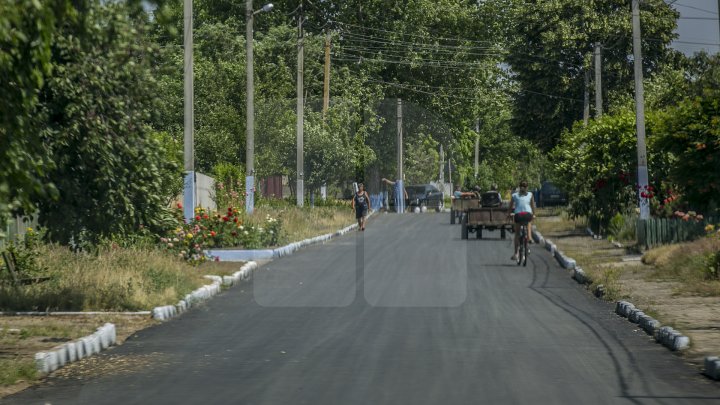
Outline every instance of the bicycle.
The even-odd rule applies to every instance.
[[[517,257],[517,262],[518,266],[522,264],[523,266],[527,266],[527,255],[529,251],[528,249],[529,239],[527,229],[527,223],[521,223],[519,235],[520,242],[519,249]]]
[[[523,266],[527,266],[527,256],[529,252],[528,244],[529,244],[528,224],[532,219],[532,214],[523,212],[513,216],[513,221],[518,223],[520,226],[518,236],[519,244],[518,248],[517,261],[518,266],[522,264]]]

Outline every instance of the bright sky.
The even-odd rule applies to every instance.
[[[679,36],[678,40],[674,42],[673,47],[679,50],[689,56],[703,49],[710,53],[716,53],[720,52],[720,23],[718,19],[718,12],[719,0],[664,0],[681,13],[680,17],[677,32]]]

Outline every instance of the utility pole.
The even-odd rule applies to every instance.
[[[641,44],[641,34],[639,6],[639,0],[632,0],[633,45],[634,55],[634,64],[635,86],[637,138],[638,180],[638,194],[640,210],[640,219],[649,219],[649,200],[642,196],[648,185],[648,177],[645,135],[644,95]]]
[[[324,76],[323,109],[323,116],[324,118],[329,108],[330,90],[330,60],[331,40],[331,36],[329,30],[326,34],[325,45],[325,55]]]
[[[595,117],[597,118],[601,117],[603,113],[602,98],[602,92],[601,69],[601,46],[599,42],[596,42],[594,54],[595,68]]]
[[[590,83],[590,58],[588,55],[584,68],[584,97],[583,120],[584,125],[586,128],[589,122],[590,110],[590,89],[589,91]]]
[[[196,205],[196,191],[194,165],[194,93],[193,52],[193,15],[192,0],[184,0],[184,168],[185,172],[183,206],[183,214],[188,223],[194,216],[194,209]]]
[[[253,37],[253,23],[254,13],[252,0],[246,0],[246,180],[245,184],[246,188],[246,198],[245,205],[247,214],[250,215],[254,212],[254,74]]]
[[[303,11],[303,3],[301,0],[299,8],[297,49],[298,53],[297,58],[297,78],[296,87],[297,95],[296,118],[297,162],[296,168],[297,172],[296,197],[298,207],[302,207],[304,203],[304,136],[303,132],[304,128],[304,105],[303,86],[304,56]]]
[[[480,123],[479,118],[477,118],[475,122],[475,129],[476,133],[475,148],[474,171],[474,175],[475,179],[477,179],[479,167],[479,139],[480,133],[479,135]]]
[[[445,185],[444,178],[444,152],[443,147],[444,146],[440,145],[439,153],[440,157],[439,174],[439,179],[444,191],[444,183]]]
[[[402,101],[399,97],[397,100],[397,175],[396,188],[397,186],[396,195],[396,205],[398,213],[403,213],[405,208],[404,205],[404,194],[403,161],[403,124]]]

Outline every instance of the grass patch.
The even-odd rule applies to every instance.
[[[282,242],[293,242],[309,238],[320,235],[334,232],[355,222],[354,212],[349,207],[318,207],[308,208],[288,207],[279,209],[270,207],[258,207],[253,215],[263,219],[266,215],[279,218],[282,223]]]
[[[47,274],[52,280],[43,283],[24,286],[14,289],[6,284],[0,286],[0,310],[33,311],[50,311],[125,311],[148,310],[152,307],[174,303],[193,290],[209,282],[202,278],[202,271],[159,250],[134,248],[110,248],[102,250],[96,255],[74,254],[66,248],[52,245],[39,246],[37,260],[40,265],[48,269]]]
[[[0,386],[5,385],[12,385],[24,381],[31,382],[37,379],[38,375],[36,369],[33,359],[21,358],[15,359],[0,359]]]
[[[720,251],[720,241],[716,238],[702,238],[694,241],[660,247],[647,251],[642,259],[644,263],[653,265],[654,271],[648,275],[648,279],[660,281],[674,281],[682,283],[678,292],[709,296],[720,296],[720,280],[708,273],[707,256]]]

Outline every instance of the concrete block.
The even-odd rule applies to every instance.
[[[62,367],[68,362],[68,358],[67,347],[64,345],[62,345],[53,350],[56,354],[57,358],[58,368]]]
[[[720,380],[720,357],[714,356],[709,356],[704,359],[704,373],[709,377],[716,380]]]
[[[68,358],[68,362],[72,363],[78,360],[77,351],[75,342],[68,342],[67,344],[66,342],[66,347]]]
[[[39,352],[35,354],[35,361],[36,369],[41,373],[47,374],[51,371],[47,360],[48,354],[47,352]]]
[[[689,348],[690,341],[689,337],[682,335],[676,336],[673,342],[672,350],[678,351],[683,350]]]
[[[634,323],[638,323],[640,316],[646,315],[642,311],[635,309],[633,309],[630,313],[628,317],[628,320]]]

